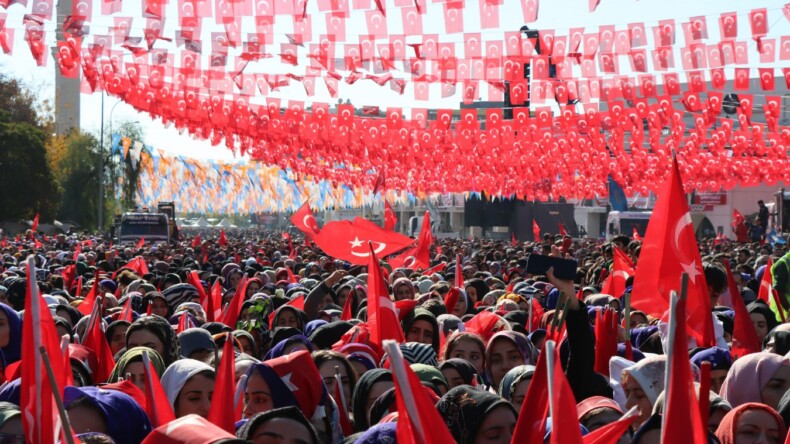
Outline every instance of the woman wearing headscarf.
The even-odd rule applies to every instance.
[[[215,369],[204,363],[191,359],[182,359],[171,364],[160,378],[162,386],[177,418],[191,414],[196,414],[207,419],[210,408],[215,384]]]
[[[769,306],[760,300],[748,304],[747,309],[758,336],[759,341],[762,342],[769,332],[773,330],[778,324],[776,316]]]
[[[24,434],[20,407],[14,404],[7,402],[0,402],[0,433],[13,436],[17,438],[24,438]]]
[[[336,374],[339,375],[343,388],[343,392],[347,405],[344,410],[349,411],[352,405],[352,396],[358,377],[357,373],[353,366],[344,355],[336,351],[324,350],[319,350],[312,353],[313,360],[320,374],[329,394],[334,397],[337,383]]]
[[[213,362],[216,356],[217,346],[211,334],[206,330],[202,328],[190,328],[183,331],[177,335],[179,342],[181,355],[185,358],[197,360],[208,364]]]
[[[516,411],[520,411],[521,406],[526,396],[527,391],[532,378],[535,372],[535,367],[531,365],[522,365],[512,369],[505,375],[500,384],[498,390],[498,394],[504,399],[510,402],[514,407]]]
[[[126,344],[126,333],[131,323],[124,320],[118,320],[109,324],[105,332],[105,336],[114,357],[119,351],[125,348]]]
[[[295,335],[283,340],[276,344],[268,351],[264,358],[265,361],[283,356],[299,350],[305,350],[311,352],[313,351],[313,346],[309,339],[300,334],[299,335]]]
[[[170,317],[171,313],[165,297],[162,292],[156,291],[146,293],[143,299],[144,312],[146,312],[150,304],[151,308],[151,313],[166,319]]]
[[[763,339],[763,351],[773,353],[784,356],[790,351],[790,331],[778,331],[774,329]]]
[[[139,346],[145,346],[153,349],[158,352],[167,366],[180,358],[180,344],[176,335],[175,331],[165,319],[158,316],[153,315],[141,317],[131,324],[126,334],[126,348],[129,349]]]
[[[485,368],[486,346],[481,337],[474,333],[468,332],[455,332],[447,338],[443,354],[443,359],[446,360],[453,358],[462,359],[470,363],[474,368],[476,373],[479,377],[483,377],[485,373]]]
[[[467,360],[456,358],[444,360],[439,366],[439,367],[448,383],[450,389],[454,388],[460,385],[474,385],[476,382],[476,369]]]
[[[438,354],[440,338],[439,326],[435,316],[430,311],[417,307],[403,318],[402,325],[406,342],[416,342],[430,345]]]
[[[724,416],[715,434],[721,444],[762,443],[780,443],[784,441],[787,432],[783,420],[773,408],[761,403],[746,403],[735,408]]]
[[[506,373],[517,366],[535,363],[535,352],[531,343],[527,337],[520,333],[512,331],[502,331],[494,335],[488,343],[486,347],[485,363],[487,376],[492,388],[498,388]]]
[[[7,305],[0,303],[0,351],[2,351],[3,365],[4,369],[7,365],[21,360],[22,332],[22,325],[21,320],[17,312]]]
[[[367,430],[370,425],[368,415],[372,406],[376,399],[389,389],[394,387],[393,377],[391,371],[386,369],[374,369],[368,371],[361,376],[354,389],[352,403],[352,411],[354,422],[354,431],[359,432]]]
[[[247,377],[244,389],[244,403],[243,414],[245,418],[250,418],[256,414],[277,408],[291,406],[298,406],[296,399],[289,388],[271,366],[265,363],[258,363],[251,366],[246,373]]]
[[[162,377],[166,367],[162,358],[155,350],[147,347],[135,347],[126,351],[116,363],[108,379],[107,383],[115,383],[127,378],[127,374],[131,377],[130,381],[140,388],[145,392],[145,371],[143,363],[143,351],[148,352],[150,362],[151,362],[158,377]]]
[[[639,408],[639,416],[634,422],[634,429],[637,429],[650,418],[654,406],[660,393],[664,390],[664,378],[666,366],[666,356],[661,355],[643,359],[637,363],[624,369],[621,376],[621,383],[626,400],[625,409],[629,409],[635,406]]]
[[[289,305],[283,305],[276,310],[272,321],[272,329],[280,327],[290,327],[298,329],[299,331],[303,331],[307,322],[307,315],[303,310]]]
[[[490,290],[488,286],[482,279],[475,278],[465,282],[465,290],[467,295],[473,306],[487,294],[488,294]]]
[[[404,277],[400,277],[393,282],[392,287],[392,293],[395,301],[406,300],[411,300],[415,299],[415,289],[413,284],[408,278]]]
[[[240,351],[250,356],[257,356],[258,354],[257,342],[255,340],[252,334],[245,330],[234,330],[232,334],[236,341],[241,344],[241,349]]]
[[[273,441],[281,442],[307,444],[318,444],[318,437],[315,429],[310,422],[297,407],[284,407],[257,414],[249,419],[237,432],[237,437],[256,444],[267,444]]]
[[[151,424],[147,415],[134,399],[122,392],[94,387],[66,387],[64,391],[64,403],[74,433],[96,432],[108,435],[118,444],[139,444],[152,430]]]
[[[459,386],[446,393],[436,405],[453,437],[458,444],[475,444],[489,442],[510,442],[515,425],[517,413],[511,404],[495,394],[475,389],[469,386]]]
[[[717,394],[720,393],[722,385],[727,376],[732,364],[732,358],[729,350],[721,347],[710,347],[712,348],[702,349],[693,354],[691,358],[691,363],[701,368],[703,362],[709,362],[711,366],[710,377],[711,381],[710,390]]]
[[[396,431],[397,427],[397,423],[393,422],[386,422],[384,423],[376,424],[363,433],[352,442],[355,444],[391,444],[397,442]]]
[[[778,409],[780,399],[790,388],[790,358],[766,352],[748,354],[736,360],[730,370],[721,388],[720,395],[734,407],[751,402],[760,402],[769,406],[773,409]]]

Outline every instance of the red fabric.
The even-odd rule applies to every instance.
[[[533,219],[533,230],[534,242],[540,242],[541,240],[540,231],[541,233],[540,228],[536,220]]]
[[[343,310],[341,316],[341,320],[346,321],[353,319],[353,299],[354,297],[350,291],[344,303]]]
[[[545,344],[536,362],[536,369],[528,388],[526,396],[520,410],[514,432],[510,444],[527,443],[540,443],[544,441],[546,426],[546,420],[549,412],[547,370],[547,354]],[[575,411],[575,405],[572,410],[566,412]]]
[[[222,247],[226,247],[228,244],[224,229],[222,229],[219,237],[218,244]]]
[[[225,439],[235,439],[235,434],[227,432],[211,423],[206,419],[194,414],[191,414],[177,419],[164,426],[160,426],[150,433],[142,442],[142,444],[204,444],[219,441]]]
[[[676,305],[675,313],[670,313],[670,339],[672,348],[669,365],[669,385],[665,392],[666,396],[663,417],[663,426],[662,443],[694,442],[699,443],[707,442],[707,424],[703,423],[701,418],[688,356],[688,349],[686,317],[686,298],[679,298]],[[674,336],[672,331],[674,323]]]
[[[762,346],[740,292],[732,274],[729,260],[724,259],[723,263],[727,272],[728,286],[731,302],[735,313],[734,320],[734,324],[732,337],[731,354],[733,360],[751,353],[756,353],[762,351]]]
[[[555,351],[555,357],[553,369],[553,387],[551,387],[551,395],[553,399],[554,410],[551,414],[552,420],[552,427],[550,443],[557,444],[582,443],[582,435],[577,415],[567,413],[576,411],[576,403],[574,394],[566,378],[561,364],[559,358],[559,352]]]
[[[634,227],[632,236],[634,240],[641,241],[642,239],[642,237],[638,232],[636,227]]]
[[[199,247],[202,243],[202,241],[200,233],[198,233],[193,239],[192,243],[191,244],[192,247],[195,248]]]
[[[79,312],[86,316],[91,314],[97,298],[99,291],[99,280],[97,277],[93,282],[92,288],[77,308]],[[82,289],[78,288],[78,295],[81,290]]]
[[[187,273],[187,282],[196,288],[200,297],[200,302],[201,306],[206,307],[208,296],[205,291],[200,281],[197,271],[193,271]]]
[[[221,359],[217,370],[215,382],[214,394],[208,416],[209,421],[230,433],[235,433],[235,417],[228,412],[235,412],[234,399],[235,401],[235,386],[234,382],[235,368],[235,357],[232,336],[228,335],[225,342]]]
[[[320,230],[318,226],[314,215],[307,201],[291,216],[291,221],[294,226],[301,231],[308,237],[314,237],[319,234]]]
[[[397,312],[399,321],[403,321],[404,318],[416,308],[419,304],[417,300],[411,300],[407,299],[405,300],[395,301],[394,303],[395,311]]]
[[[442,271],[446,268],[447,264],[447,263],[443,262],[442,263],[435,265],[435,266],[428,269],[424,270],[423,275],[428,276]]]
[[[433,237],[431,229],[430,213],[426,212],[424,216],[423,223],[418,238],[416,246],[408,249],[399,255],[389,261],[390,265],[395,268],[405,267],[414,270],[421,268],[427,268],[430,264],[430,248],[433,242]]]
[[[239,284],[230,303],[222,317],[220,322],[233,328],[235,328],[236,323],[240,314],[245,299],[248,280],[246,274],[245,274]]]
[[[120,314],[117,320],[122,320],[131,323],[133,322],[133,310],[131,305],[132,299],[130,296],[126,301]]]
[[[385,208],[384,215],[384,229],[388,231],[394,230],[397,224],[398,219],[389,202],[389,201],[385,200],[384,203]]]
[[[442,444],[455,442],[452,436],[435,406],[435,401],[431,399],[417,376],[405,362],[402,355],[398,353],[398,356],[390,360],[390,365],[393,371],[393,379],[395,384],[398,418],[396,432],[396,441],[400,444]]]
[[[770,305],[770,301],[772,297],[773,288],[773,284],[771,268],[773,264],[772,259],[769,257],[760,283],[759,290],[757,297],[768,305]]]
[[[632,415],[630,416],[624,417],[612,423],[606,425],[584,436],[583,441],[584,444],[616,444],[622,436],[626,433],[633,422],[639,415]]]
[[[146,373],[145,384],[145,393],[146,399],[145,408],[153,427],[158,427],[167,424],[175,419],[175,415],[167,397],[166,393],[152,364],[149,360],[147,368],[143,367]]]
[[[395,307],[390,297],[386,282],[372,245],[368,244],[369,254],[367,291],[367,301],[368,313],[367,324],[370,331],[370,341],[380,350],[384,340],[391,339],[401,343],[405,340]]]
[[[609,377],[609,359],[617,354],[618,338],[618,320],[613,311],[608,309],[596,312],[596,322],[594,327],[595,335],[595,371]]]
[[[322,399],[324,388],[321,376],[312,359],[309,352],[305,350],[301,350],[264,362],[272,368],[289,388],[306,417],[312,418]]]
[[[58,430],[60,422],[53,395],[54,390],[60,391],[65,385],[65,378],[58,334],[49,309],[39,293],[35,279],[36,273],[34,262],[31,256],[27,264],[27,291],[25,301],[25,320],[22,324],[22,346],[23,352],[21,362],[21,402],[23,427],[26,442],[46,444],[54,444],[58,442]],[[39,352],[40,347],[44,347],[47,351],[55,378],[56,386],[51,386],[47,374],[42,356]]]
[[[300,294],[299,296],[291,300],[284,305],[291,306],[303,310],[304,306],[305,296]],[[269,314],[267,319],[269,324],[269,328],[272,329],[275,327],[273,325],[275,312]]]
[[[456,257],[455,271],[455,275],[454,286],[457,288],[465,288],[464,283],[464,279],[462,265],[462,256],[459,252]]]
[[[353,429],[350,422],[341,388],[342,384],[338,377],[336,382],[333,397],[338,408],[338,412],[339,420],[341,427],[344,436],[349,436],[353,433]]]
[[[607,279],[602,289],[602,293],[610,295],[619,298],[625,292],[627,279],[634,274],[634,267],[630,258],[619,248],[614,248],[614,257],[612,267],[612,272]]]
[[[210,294],[204,307],[206,314],[207,322],[214,322],[221,318],[222,300],[222,289],[219,283],[219,280],[216,280],[211,288]]]
[[[701,423],[704,424],[708,424],[709,417],[710,399],[711,377],[711,364],[707,361],[703,361],[700,365],[700,377],[699,400],[698,404],[699,408]]]
[[[72,264],[65,267],[61,275],[63,277],[66,288],[71,289],[73,283],[76,276],[76,266]]]
[[[37,212],[32,222],[31,230],[34,232],[36,232],[39,224],[39,213]]]
[[[143,236],[136,244],[136,250],[138,250],[142,249],[145,243],[145,239]]]
[[[466,322],[464,324],[466,331],[477,334],[483,339],[483,342],[487,344],[491,337],[496,333],[495,329],[496,325],[501,319],[496,315],[491,312],[486,310],[487,311],[482,311]],[[533,323],[534,328],[537,324]]]
[[[85,338],[82,344],[94,352],[97,360],[97,367],[93,369],[93,373],[92,378],[95,383],[102,383],[107,381],[115,365],[112,352],[107,342],[105,334],[101,327],[101,307],[97,306],[91,314],[91,318],[85,333]]]
[[[320,233],[313,237],[313,242],[329,256],[344,260],[356,265],[367,265],[370,256],[367,245],[370,241],[374,246],[374,253],[378,256],[383,257],[397,252],[414,244],[414,240],[393,231],[386,231],[379,226],[365,219],[357,217],[352,221],[333,221],[325,224]]]
[[[285,268],[288,276],[288,279],[289,283],[298,283],[298,281],[297,279],[290,268],[291,267],[286,266]]]
[[[562,236],[567,236],[568,234],[564,224],[560,223],[559,224],[559,234]]]
[[[192,324],[189,318],[188,313],[189,312],[183,311],[179,319],[179,322],[177,328],[177,334],[179,334],[185,330],[191,328],[192,328]]]
[[[679,289],[682,273],[689,273],[688,301],[689,307],[693,307],[688,314],[688,324],[691,332],[701,347],[709,347],[715,345],[709,295],[687,202],[676,159],[674,160],[669,176],[660,191],[649,223],[636,269],[631,302],[632,306],[656,317],[661,317],[668,308],[670,291]]]
[[[461,289],[454,287],[449,290],[444,299],[444,304],[448,313],[452,313],[452,312],[456,305],[461,294]]]

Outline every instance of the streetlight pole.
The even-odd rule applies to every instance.
[[[101,234],[103,225],[104,207],[103,209],[104,201],[104,124],[104,99],[105,95],[103,90],[102,92],[101,101],[101,117],[102,115],[100,135],[99,154],[99,174],[98,178],[99,186],[98,215],[98,229]]]

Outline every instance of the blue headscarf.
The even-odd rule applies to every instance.
[[[729,350],[721,347],[712,347],[700,351],[693,355],[691,359],[692,363],[701,368],[701,364],[704,362],[710,362],[711,366],[711,370],[729,370],[732,365],[732,359]]]
[[[328,323],[326,320],[320,319],[316,319],[318,320],[314,320],[307,323],[304,330],[304,336],[306,337],[310,337],[313,332],[318,328]]]
[[[300,407],[296,399],[291,391],[285,384],[280,377],[268,364],[262,363],[257,363],[250,367],[247,372],[247,382],[254,372],[259,374],[267,384],[270,391],[273,404],[273,408],[292,406]],[[246,382],[245,384],[245,392],[246,390]]]
[[[313,348],[312,344],[308,338],[300,334],[289,337],[279,342],[265,355],[264,360],[265,361],[280,357],[286,354],[285,349],[295,343],[303,343],[312,354]]]
[[[18,313],[8,306],[4,304],[0,303],[0,309],[5,313],[8,320],[9,328],[9,342],[6,346],[2,348],[3,357],[5,361],[5,366],[18,361],[21,359],[22,333],[22,323]]]
[[[387,422],[375,425],[370,428],[354,441],[354,444],[388,444],[396,442],[396,429],[397,423],[393,422]]]
[[[17,378],[3,385],[0,391],[0,402],[8,402],[17,405],[21,405],[21,378]]]
[[[73,387],[69,386],[64,389],[64,404],[68,407],[72,403],[81,398],[88,398],[91,404],[99,410],[107,423],[107,434],[118,444],[139,444],[153,429],[146,413],[132,397],[119,391],[102,389],[97,387]]]

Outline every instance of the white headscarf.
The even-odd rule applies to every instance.
[[[174,362],[168,367],[162,376],[161,383],[166,393],[168,400],[175,410],[175,402],[180,392],[188,380],[195,375],[202,372],[207,371],[214,373],[214,369],[210,366],[200,361],[192,359],[182,359]]]

